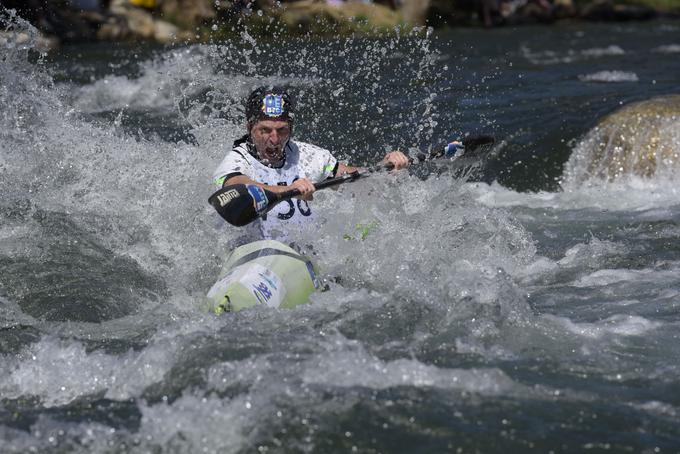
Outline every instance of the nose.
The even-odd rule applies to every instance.
[[[276,144],[280,143],[281,139],[280,135],[279,135],[278,131],[274,130],[270,133],[269,138],[269,139],[272,144]]]

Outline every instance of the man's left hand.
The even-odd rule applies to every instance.
[[[388,153],[385,157],[382,162],[385,165],[391,164],[394,170],[397,170],[405,168],[410,164],[408,158],[405,154],[400,151],[396,150]]]

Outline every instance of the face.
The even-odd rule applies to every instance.
[[[289,123],[283,120],[258,120],[252,127],[250,131],[251,138],[261,159],[274,163],[280,161],[283,157],[283,148],[290,137],[291,131]]]

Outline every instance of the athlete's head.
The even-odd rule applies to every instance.
[[[291,135],[294,116],[294,102],[292,98],[286,91],[279,87],[259,87],[249,95],[246,105],[246,118],[249,135],[261,159],[271,164],[275,164],[283,159],[285,147]]]
[[[254,123],[259,120],[282,120],[287,121],[292,124],[295,114],[295,107],[293,98],[286,90],[281,87],[271,86],[261,86],[252,91],[247,100],[246,111],[246,118],[249,124]]]

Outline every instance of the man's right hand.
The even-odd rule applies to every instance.
[[[386,155],[382,162],[383,165],[391,164],[393,170],[399,170],[408,167],[410,163],[408,157],[401,151],[396,150],[386,154]]]
[[[301,178],[294,181],[291,185],[286,188],[286,190],[291,189],[297,189],[301,194],[295,197],[307,201],[313,200],[313,194],[316,190],[315,186],[309,179],[305,178]]]

